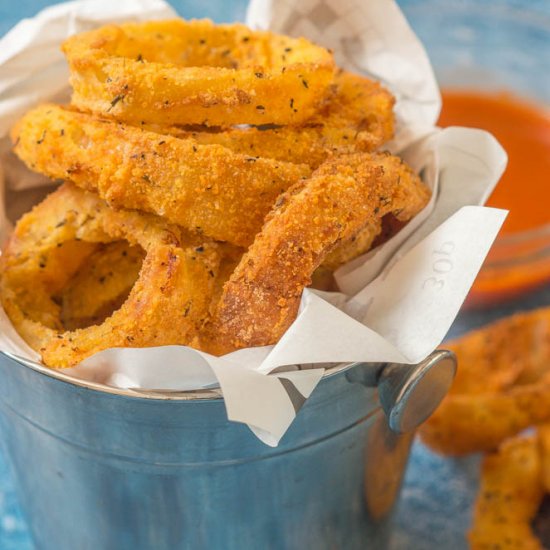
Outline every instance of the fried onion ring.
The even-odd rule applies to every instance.
[[[550,420],[550,311],[550,307],[526,313],[517,314],[469,334],[447,346],[456,353],[460,367],[450,391],[434,414],[421,428],[420,434],[424,442],[433,449],[444,454],[458,455],[478,451],[495,449],[502,440],[517,434],[528,427]]]
[[[215,131],[187,131],[172,127],[165,131],[177,137],[191,137],[201,144],[219,144],[236,152],[258,157],[263,157],[296,163],[307,163],[313,169],[317,168],[331,152],[371,152],[393,137],[394,127],[393,107],[394,97],[378,83],[367,78],[347,72],[340,71],[335,79],[335,92],[321,109],[301,127],[288,126],[277,128],[240,127]]]
[[[243,25],[215,25],[209,20],[187,21],[179,19],[106,26],[70,37],[62,47],[69,63],[73,90],[72,103],[78,108],[131,123],[227,125],[242,124],[299,124],[311,117],[327,93],[334,76],[334,59],[329,51],[302,38],[297,39],[262,31],[253,31]]]
[[[180,229],[155,216],[128,211],[114,211],[96,196],[65,183],[19,221],[0,260],[0,286],[2,303],[15,328],[31,347],[40,351],[44,364],[55,368],[72,366],[99,350],[115,347],[140,347],[175,344],[188,344],[198,333],[207,315],[220,260],[219,245],[210,243],[198,243]],[[146,253],[138,279],[124,304],[100,325],[66,332],[62,327],[58,305],[53,299],[54,293],[59,291],[70,277],[64,269],[47,270],[50,259],[68,243],[83,244],[89,257],[88,246],[126,239],[133,246],[141,246]],[[48,318],[44,319],[44,311],[48,312]],[[50,271],[44,278],[43,271]],[[74,264],[70,271],[75,273]]]
[[[61,309],[61,320],[65,329],[73,330],[102,322],[124,303],[136,281],[145,255],[141,247],[131,245],[125,241],[118,241],[106,244],[100,244],[98,249],[89,256],[77,272],[63,289],[59,298]],[[218,303],[223,287],[243,255],[244,250],[227,244],[219,243],[220,267],[213,271],[215,277],[210,302],[211,309]],[[195,252],[200,251],[200,247],[196,247]]]
[[[539,438],[537,434],[527,437],[520,437],[504,442],[497,451],[485,457],[482,464],[481,485],[475,508],[473,526],[469,534],[470,546],[472,550],[509,549],[542,550],[543,546],[533,533],[531,523],[538,511],[544,494],[542,479],[542,464]]]
[[[59,298],[61,309],[60,315],[63,326],[66,330],[71,330],[101,323],[123,304],[136,281],[144,258],[144,252],[141,247],[129,245],[128,241],[119,241],[101,245],[84,263],[63,289]]]
[[[344,155],[327,160],[304,185],[299,183],[281,196],[268,216],[262,229],[225,286],[214,316],[201,345],[212,353],[221,354],[245,347],[268,345],[277,342],[296,317],[303,288],[309,284],[313,273],[336,244],[350,238],[373,220],[393,211],[396,216],[410,217],[410,213],[428,201],[429,192],[418,177],[397,157],[381,154],[356,153],[352,155]]]
[[[172,222],[215,239],[247,247],[253,240],[277,196],[301,178],[309,176],[311,172],[307,165],[298,165],[234,153],[219,145],[198,145],[194,140],[163,136],[134,127],[103,120],[54,105],[42,105],[28,112],[12,130],[15,152],[29,167],[53,178],[67,178],[83,189],[95,191],[112,206],[119,208],[136,209],[157,214]]]

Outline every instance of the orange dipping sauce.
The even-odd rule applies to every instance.
[[[522,237],[511,243],[505,240],[508,235],[516,234],[550,224],[550,110],[506,93],[490,93],[456,90],[444,90],[442,111],[438,124],[443,127],[450,126],[464,126],[484,129],[492,133],[508,153],[508,167],[486,205],[508,209],[510,212],[501,232],[504,238],[498,238],[470,293],[467,305],[482,306],[512,297],[526,290],[532,289],[550,280],[550,253],[538,253],[550,245],[550,231],[546,234]]]
[[[511,233],[535,228],[550,222],[550,111],[506,93],[489,94],[478,92],[444,90],[442,94],[443,98],[443,106],[438,125],[443,127],[457,125],[484,129],[492,133],[508,153],[509,161],[506,171],[486,205],[507,209],[510,211],[501,233]]]

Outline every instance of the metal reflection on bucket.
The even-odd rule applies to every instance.
[[[397,497],[414,428],[409,417],[407,434],[392,431],[382,410],[376,388],[378,381],[396,380],[384,392],[397,398],[386,397],[386,411],[415,406],[414,401],[424,403],[415,423],[421,423],[429,407],[435,408],[447,389],[444,384],[428,394],[421,382],[434,368],[439,370],[438,378],[450,384],[454,374],[454,356],[449,352],[438,352],[421,365],[402,370],[400,375],[383,376],[391,365],[377,364],[337,365],[328,370],[312,397],[306,402],[278,448],[270,448],[257,441],[245,426],[228,421],[222,398],[216,391],[169,393],[123,390],[75,379],[57,371],[17,361],[3,354],[0,363],[0,422],[6,448],[17,474],[21,497],[37,546],[59,550],[79,548],[147,549],[202,548],[237,550],[244,548],[365,548],[365,540],[374,548],[386,548],[393,505]]]

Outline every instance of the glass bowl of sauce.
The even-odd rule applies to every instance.
[[[442,109],[438,126],[467,126],[488,130],[497,138],[508,154],[509,161],[507,169],[486,205],[508,209],[509,215],[476,281],[467,301],[467,306],[485,306],[506,300],[550,282],[550,3],[537,0],[526,2],[522,0],[463,0],[453,3],[442,3],[438,0],[400,0],[400,5],[428,51],[442,90]]]

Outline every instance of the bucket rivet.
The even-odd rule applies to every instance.
[[[453,352],[438,349],[423,361],[415,365],[407,365],[391,363],[383,368],[378,379],[378,386],[380,401],[389,423],[390,428],[395,432],[402,433],[413,431],[425,421],[435,410],[450,388],[456,371],[456,358]]]

